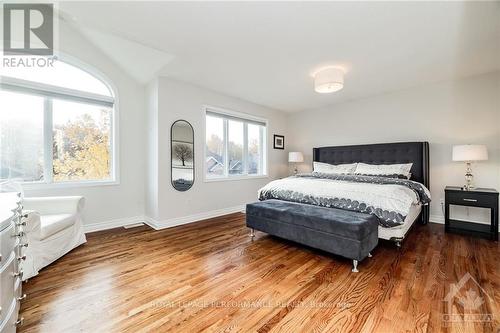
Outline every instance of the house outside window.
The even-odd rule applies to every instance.
[[[205,167],[205,180],[209,181],[216,180],[225,180],[267,176],[267,159],[266,144],[267,120],[254,117],[236,112],[209,107],[205,109],[206,126]]]

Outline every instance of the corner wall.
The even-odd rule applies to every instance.
[[[145,204],[145,215],[155,220],[159,218],[158,207],[158,176],[159,172],[158,167],[158,157],[159,153],[158,146],[158,80],[156,79],[146,87],[147,102],[146,125],[146,133],[145,137],[146,145],[145,149],[146,155],[146,163]]]
[[[161,227],[185,223],[215,215],[219,215],[241,209],[247,203],[257,200],[257,190],[271,180],[287,174],[288,170],[286,150],[273,150],[272,145],[273,134],[281,134],[286,135],[286,115],[281,112],[235,98],[227,96],[192,85],[162,77],[158,79],[158,120],[156,124],[158,133],[158,179],[150,178],[155,184],[147,186],[158,186],[158,214],[156,218],[148,213],[148,217],[154,220],[149,222],[155,226]],[[267,178],[210,182],[204,182],[203,171],[204,166],[205,120],[204,105],[209,105],[268,119],[267,139],[269,174]],[[176,191],[171,185],[170,172],[170,128],[173,122],[179,119],[187,120],[194,127],[195,142],[194,146],[195,162],[195,181],[193,187],[185,192]]]

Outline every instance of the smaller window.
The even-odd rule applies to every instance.
[[[205,179],[210,180],[225,179],[258,176],[263,176],[267,174],[266,161],[266,120],[252,118],[231,112],[223,111],[216,111],[210,108],[206,108],[206,137],[205,160]]]

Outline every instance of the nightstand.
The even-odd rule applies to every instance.
[[[445,187],[445,231],[450,232],[476,236],[493,240],[498,241],[498,228],[499,192],[494,189],[484,188],[478,188],[468,191],[464,190],[460,187],[450,186]],[[489,208],[491,213],[490,225],[466,221],[456,220],[450,219],[449,214],[450,205],[456,205],[474,207]]]

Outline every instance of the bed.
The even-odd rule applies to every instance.
[[[259,201],[273,199],[325,207],[345,209],[375,215],[379,218],[378,238],[394,241],[399,246],[417,220],[421,224],[428,224],[430,195],[429,190],[429,142],[401,142],[393,143],[344,146],[321,147],[313,149],[313,161],[336,165],[352,163],[383,164],[412,163],[410,179],[399,179],[365,176],[367,175],[328,175],[315,173],[299,175],[272,182],[259,191]],[[404,200],[405,210],[397,210],[393,201]],[[378,206],[364,204],[370,200],[383,202]],[[365,199],[368,194],[372,197]],[[335,195],[329,196],[334,191]],[[390,208],[384,208],[383,204]]]

